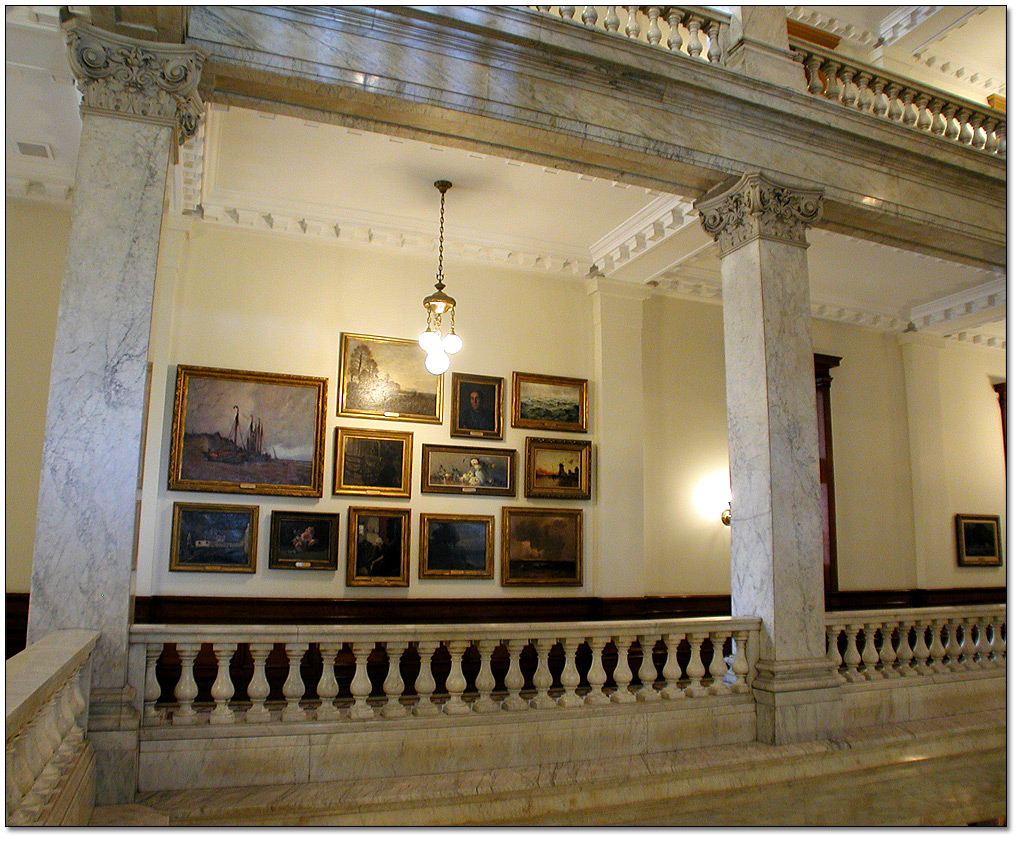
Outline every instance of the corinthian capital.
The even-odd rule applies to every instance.
[[[205,56],[199,49],[182,45],[141,41],[107,32],[79,21],[71,21],[65,29],[70,65],[83,98],[81,110],[112,114],[131,119],[170,124],[176,129],[178,140],[183,141],[195,133],[203,113],[203,103],[196,92]]]
[[[735,182],[722,185],[712,190],[693,206],[699,213],[702,226],[717,241],[722,256],[757,238],[769,239],[808,248],[805,232],[822,214],[822,190],[802,189],[776,182],[760,173],[747,173]]]

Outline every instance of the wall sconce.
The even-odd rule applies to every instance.
[[[709,522],[715,522],[719,519],[725,526],[730,526],[732,493],[731,488],[729,471],[725,469],[704,476],[695,484],[692,501],[700,516]]]
[[[721,516],[721,522],[726,526],[731,526],[731,505],[730,500],[726,509],[722,511]]]
[[[418,338],[419,345],[426,352],[425,367],[431,374],[440,375],[447,371],[450,365],[449,355],[457,353],[464,346],[462,341],[455,331],[455,313],[456,301],[444,292],[443,271],[444,204],[446,191],[452,186],[451,181],[439,180],[433,183],[440,193],[439,240],[439,252],[436,291],[422,301],[427,313],[426,329]],[[450,312],[450,333],[442,337],[442,316]]]

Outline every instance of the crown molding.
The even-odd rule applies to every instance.
[[[643,208],[599,239],[590,249],[592,263],[604,274],[608,274],[624,266],[672,233],[696,221],[698,217],[692,216],[692,203],[670,194],[664,194],[654,199]]]
[[[934,328],[966,318],[1003,309],[1007,303],[1006,279],[1002,274],[999,278],[976,287],[937,299],[911,308],[908,313],[908,320],[914,323],[919,329]]]

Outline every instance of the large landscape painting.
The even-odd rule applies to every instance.
[[[430,374],[424,367],[424,355],[416,342],[412,340],[351,334],[341,334],[341,364],[338,414],[342,415],[435,423],[440,423],[442,377]]]

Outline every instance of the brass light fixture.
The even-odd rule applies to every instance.
[[[730,526],[732,513],[731,512],[731,504],[729,501],[727,508],[722,511],[721,516],[721,522],[726,526]]]
[[[425,367],[431,374],[440,375],[447,371],[450,366],[449,355],[454,354],[461,350],[463,343],[455,331],[455,313],[456,301],[444,292],[443,255],[445,193],[453,185],[447,180],[439,180],[433,183],[440,195],[439,238],[439,250],[436,291],[422,301],[427,313],[426,329],[418,338],[419,345],[426,352]],[[450,331],[446,336],[442,336],[442,318],[446,313],[450,313]]]

